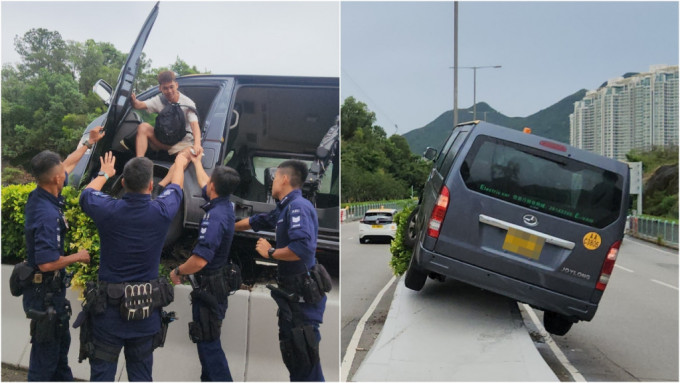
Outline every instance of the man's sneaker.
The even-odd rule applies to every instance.
[[[126,149],[126,150],[133,151],[135,143],[136,137],[136,136],[137,135],[133,136],[128,135],[128,136],[123,138],[120,142],[120,145]]]

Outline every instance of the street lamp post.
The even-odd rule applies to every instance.
[[[477,69],[492,68],[500,68],[503,66],[499,65],[494,65],[496,66],[475,66],[463,67],[459,67],[457,68],[469,69],[473,69],[474,86],[473,91],[473,120],[476,120],[476,73]],[[452,67],[450,68],[454,68],[456,67]]]

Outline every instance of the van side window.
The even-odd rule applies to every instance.
[[[438,169],[441,175],[447,175],[455,159],[458,152],[465,140],[469,132],[470,131],[460,131],[451,143],[450,147],[449,147],[447,152],[442,152],[439,157],[444,157]]]

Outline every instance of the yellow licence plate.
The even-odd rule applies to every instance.
[[[503,249],[535,260],[539,259],[543,247],[545,242],[545,239],[535,235],[513,228],[509,228],[504,240]]]
[[[383,228],[383,225],[373,225],[370,227],[375,228]]]

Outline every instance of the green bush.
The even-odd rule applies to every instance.
[[[24,209],[28,194],[37,186],[33,183],[22,185],[14,185],[2,187],[1,210],[2,229],[1,231],[2,239],[1,243],[2,253],[1,257],[3,263],[12,263],[26,258],[26,253],[24,233]]]
[[[67,271],[74,273],[72,285],[76,287],[83,287],[86,281],[96,280],[99,263],[99,235],[93,221],[82,211],[78,203],[81,192],[71,187],[65,187],[62,192],[65,199],[64,215],[69,227],[66,233],[65,241],[67,255],[84,248],[90,253],[91,259],[90,264],[75,263],[68,267]],[[2,262],[12,262],[26,259],[26,253],[24,227],[25,220],[24,214],[25,206],[29,193],[36,188],[35,183],[23,185],[11,185],[2,188]]]
[[[73,273],[72,285],[76,287],[85,287],[85,282],[92,281],[96,281],[99,266],[100,246],[99,234],[95,225],[91,218],[84,213],[79,204],[80,191],[67,186],[62,192],[66,205],[64,213],[65,218],[69,224],[69,229],[66,236],[66,249],[67,254],[72,254],[82,249],[88,250],[91,259],[89,264],[79,263],[74,263],[67,268],[68,271]]]
[[[408,267],[412,254],[412,248],[406,245],[404,241],[407,237],[408,219],[413,209],[417,207],[413,202],[404,207],[404,209],[397,213],[394,220],[397,224],[397,229],[395,238],[391,243],[390,249],[392,256],[390,260],[390,266],[392,269],[394,274],[398,276],[402,275]]]

